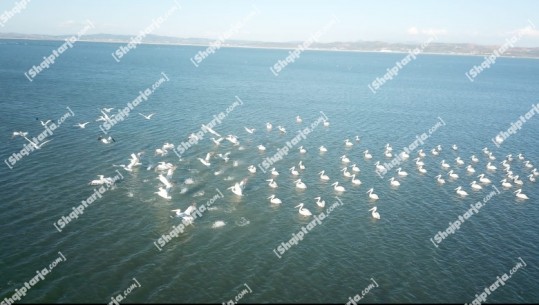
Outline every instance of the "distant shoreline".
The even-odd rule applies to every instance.
[[[304,51],[343,52],[368,53],[399,54],[408,54],[408,52],[396,50],[394,51],[367,50],[341,49],[316,48],[309,48]],[[236,45],[223,45],[219,48],[235,48],[256,49],[279,50],[294,50],[296,47],[266,46]],[[153,45],[176,46],[189,46],[206,48],[210,46],[205,44],[184,43],[170,42],[172,43],[162,42],[141,42],[140,45]],[[431,52],[425,52],[425,51],[420,54],[431,55],[454,56],[466,56],[483,57],[493,54],[491,53],[478,54],[464,53]],[[17,40],[40,41],[64,41],[64,39],[58,38],[57,39],[53,38],[14,38],[0,37],[0,40]],[[89,40],[81,39],[80,42],[95,43],[126,44],[130,41]],[[501,55],[500,58],[525,59],[539,59],[539,56],[535,57],[512,55]]]

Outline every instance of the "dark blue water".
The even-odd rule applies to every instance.
[[[26,131],[33,137],[45,130],[36,118],[58,120],[71,109],[74,113],[46,139],[51,141],[17,162],[11,170],[5,163],[0,169],[0,298],[10,297],[62,253],[66,258],[23,296],[21,302],[110,302],[112,297],[138,282],[123,302],[225,302],[239,295],[238,302],[346,302],[374,281],[380,286],[370,290],[360,302],[472,302],[479,293],[522,260],[527,264],[488,297],[488,302],[535,302],[539,299],[538,186],[527,178],[532,169],[525,166],[525,160],[539,165],[539,117],[533,117],[498,147],[490,140],[538,103],[539,61],[503,58],[471,82],[463,74],[482,61],[481,57],[420,55],[374,95],[366,86],[406,55],[307,51],[275,77],[268,68],[288,55],[288,50],[227,48],[207,57],[197,69],[189,60],[203,47],[140,45],[117,62],[110,55],[119,45],[79,42],[30,82],[23,73],[43,61],[61,42],[0,40],[0,118],[1,156],[6,160],[27,142],[21,137],[11,138],[13,131]],[[215,147],[209,135],[183,154],[181,162],[172,151],[164,158],[153,153],[167,141],[177,145],[236,101],[236,96],[242,100],[214,129],[222,135],[237,134],[241,145],[235,146],[225,140]],[[111,128],[114,144],[99,143],[99,107],[122,108],[164,75],[168,77],[150,97],[134,109],[127,119]],[[321,110],[331,124],[317,127],[274,166],[280,173],[276,190],[268,186],[269,173],[250,174],[246,167],[261,163],[322,115]],[[383,154],[387,142],[396,154],[441,120],[445,122],[400,167],[410,175],[398,178],[393,168],[382,180],[375,172],[375,161],[390,162]],[[185,209],[194,201],[199,207],[217,194],[217,189],[224,194],[187,229],[158,250],[154,243],[181,221],[171,217],[173,209]],[[99,175],[114,176],[120,172],[124,178],[86,209],[60,232],[52,225],[95,192],[88,183]],[[317,216],[336,201],[336,194],[343,203],[279,258],[272,251],[315,218],[299,216],[296,206],[301,203]],[[493,190],[492,184],[501,191],[436,247],[431,239]],[[155,195],[160,183],[154,166],[161,160],[176,164],[169,201]],[[513,192],[518,188],[503,189],[500,182],[505,176],[501,162],[509,152],[514,156],[510,169],[523,180],[522,191],[530,199],[518,200]],[[356,186],[340,172],[343,153],[359,166],[361,185]],[[130,154],[143,151],[142,165],[129,172],[112,164],[127,164]],[[289,169],[301,160],[306,168],[299,173],[306,190],[296,189]],[[480,159],[471,175],[454,161],[459,155],[468,166],[472,153]],[[483,172],[493,183],[476,192],[469,186]],[[419,173],[413,160],[421,147],[427,154],[423,160],[427,174]],[[247,177],[243,198],[235,195],[227,188]],[[439,162],[444,159],[460,177],[451,181]],[[486,146],[492,153],[497,171],[487,171],[488,156],[481,151]],[[197,161],[209,152],[213,152],[210,168]],[[372,202],[366,193],[371,186],[381,199]],[[338,195],[330,184],[337,181],[347,190]],[[284,202],[273,206],[267,198],[273,193]],[[454,191],[458,185],[470,194],[462,199]],[[318,208],[313,198],[321,195],[327,208]],[[369,210],[376,205],[382,219],[373,219]],[[402,185],[391,188],[388,179],[395,175]],[[317,173],[324,169],[331,181],[321,181]],[[438,186],[435,176],[442,173],[447,184]],[[439,156],[429,153],[437,145],[443,146]],[[228,163],[216,156],[230,151]],[[365,148],[373,154],[371,161],[363,158]],[[156,113],[150,121],[137,114]],[[89,120],[85,130],[72,126]],[[284,135],[276,131],[279,124],[288,130]],[[307,149],[306,155],[298,154],[299,144]],[[329,149],[323,155],[317,150],[322,144]],[[350,148],[343,144],[348,137],[355,144]],[[266,131],[266,121],[274,125],[272,132]],[[259,143],[267,147],[265,153],[256,149]],[[295,122],[297,114],[303,118],[301,125]],[[251,135],[243,127],[257,128]],[[521,152],[526,160],[515,158]],[[192,177],[194,184],[183,183]]]

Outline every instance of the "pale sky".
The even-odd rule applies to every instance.
[[[95,25],[87,34],[116,34],[135,35],[150,25],[153,19],[162,16],[177,3],[181,6],[158,28],[150,34],[189,38],[204,38],[215,39],[244,19],[256,9],[259,13],[249,20],[230,39],[282,42],[287,41],[304,41],[328,24],[335,15],[339,22],[332,26],[319,38],[319,42],[350,41],[422,42],[435,32],[439,42],[466,43],[500,45],[520,31],[524,34],[515,46],[539,47],[539,1],[529,0],[516,1],[422,0],[399,1],[393,0],[372,1],[334,0],[323,1],[245,0],[209,0],[205,1],[187,0],[159,0],[155,1],[127,0],[30,0],[24,10],[10,18],[0,29],[0,33],[46,34],[53,35],[73,34],[82,29],[87,19]],[[0,14],[14,8],[21,0],[1,0],[0,5]]]

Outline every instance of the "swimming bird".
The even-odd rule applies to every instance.
[[[400,182],[394,179],[396,178],[393,177],[389,179],[391,186],[400,186]]]
[[[320,151],[321,152],[327,152],[327,150],[323,145],[322,146],[321,145],[319,149]]]
[[[458,156],[455,160],[458,165],[464,165],[464,161],[459,157]]]
[[[84,129],[89,122],[84,122],[86,123],[79,123],[75,125],[72,126],[77,127],[78,127],[82,129]]]
[[[355,172],[360,172],[360,170],[358,166],[354,163],[351,167],[352,167],[352,171]]]
[[[502,182],[502,186],[506,188],[510,188],[512,187],[511,183],[508,182],[507,179],[503,178],[505,179],[503,179],[499,182]]]
[[[193,203],[192,205],[187,208],[184,212],[181,212],[181,209],[175,209],[170,211],[175,212],[176,217],[180,217],[184,220],[189,223],[191,223],[194,221],[194,217],[192,216],[191,215],[195,209],[196,207],[197,206]]]
[[[265,180],[270,182],[268,185],[272,188],[277,188],[278,186],[276,182],[272,179],[267,179],[269,180]]]
[[[459,178],[458,174],[454,173],[453,170],[450,170],[448,173],[449,177],[453,179],[457,179]]]
[[[268,122],[267,121],[266,126],[266,127],[269,132],[272,128],[272,124]]]
[[[486,178],[484,174],[481,174],[476,177],[481,178],[478,180],[482,183],[487,184],[491,183],[491,180],[487,178]]]
[[[299,173],[295,168],[295,166],[294,166],[289,169],[292,175],[296,176],[300,174]]]
[[[321,175],[320,176],[321,181],[322,180],[326,180],[326,181],[330,179],[326,174],[325,176],[325,171],[323,170],[317,174]]]
[[[252,128],[250,128],[244,127],[244,128],[248,133],[253,134],[256,129]]]
[[[350,162],[349,158],[345,155],[341,156],[341,161],[344,163],[348,163]]]
[[[436,147],[436,148],[438,152],[442,151],[442,147],[439,143]]]
[[[275,197],[276,196],[272,194],[271,196],[266,199],[270,199],[270,202],[273,204],[281,204],[282,202],[279,198]]]
[[[299,213],[304,216],[311,216],[312,214],[308,209],[304,208],[304,204],[302,203],[295,207],[298,208],[299,206]]]
[[[328,121],[324,119],[323,124],[324,127],[328,127],[330,125],[329,121]]]
[[[322,198],[320,197],[316,197],[313,199],[317,199],[316,204],[321,208],[325,207],[325,201],[320,199]]]
[[[339,187],[338,182],[336,182],[331,185],[334,186],[334,190],[338,192],[344,192],[345,190],[346,189],[342,186],[340,186]]]
[[[445,184],[445,180],[441,177],[441,174],[440,174],[436,176],[437,180],[438,183],[441,184]]]
[[[277,170],[276,171],[275,167],[274,167],[270,170],[272,175],[274,176],[278,176],[279,174]]]
[[[532,163],[528,160],[526,160],[524,164],[525,166],[525,167],[529,168],[533,168],[533,164],[530,164]]]
[[[528,199],[530,198],[526,195],[520,192],[522,191],[521,189],[517,189],[514,193],[515,193],[517,198],[522,199]]]
[[[391,151],[386,150],[384,153],[385,157],[390,158],[392,158],[392,154]]]
[[[356,185],[360,185],[361,183],[361,181],[360,180],[355,178],[357,176],[354,174],[351,176],[352,180],[351,179],[352,184]]]
[[[460,186],[455,189],[457,194],[461,196],[466,196],[469,194],[465,191],[461,189],[463,188]]]
[[[111,135],[106,138],[102,136],[100,136],[99,135],[98,140],[105,144],[109,144],[116,141],[115,140]]]
[[[226,139],[230,142],[235,145],[239,145],[239,142],[236,136],[232,135],[227,135]]]
[[[168,154],[168,151],[166,150],[160,149],[162,148],[158,148],[155,150],[155,154],[153,155],[157,155],[164,156]]]
[[[211,137],[211,139],[214,143],[216,145],[220,145],[220,142],[224,139],[221,137],[217,139],[217,140],[213,137]]]
[[[400,154],[401,158],[404,160],[408,159],[409,158],[409,154],[404,151],[403,150]]]
[[[266,149],[266,147],[261,144],[257,146],[260,151],[265,151]]]
[[[168,190],[169,190],[167,187],[167,189],[160,187],[159,186],[159,191],[154,193],[165,199],[170,200],[172,197],[169,195]]]
[[[441,166],[444,168],[448,168],[451,166],[444,161],[446,160],[442,160],[441,162]]]
[[[380,219],[380,215],[377,211],[377,207],[374,207],[368,210],[373,212],[371,213],[372,217],[376,219]]]
[[[250,165],[248,168],[248,170],[249,172],[254,174],[255,172],[256,174],[256,167],[254,165]]]
[[[388,143],[386,143],[385,148],[387,151],[392,151],[393,150],[390,144]]]
[[[305,154],[306,152],[306,150],[302,147],[304,146],[300,146],[299,149],[299,150],[301,154]]]
[[[406,172],[401,170],[403,169],[399,167],[397,170],[398,175],[401,176],[406,176],[409,174]]]
[[[298,167],[302,170],[306,169],[305,168],[305,167],[302,162],[301,159],[298,164]]]
[[[421,165],[418,167],[418,171],[423,174],[424,174],[428,171]]]
[[[373,188],[371,188],[366,192],[369,194],[369,198],[373,200],[377,200],[379,199],[378,195],[373,193]]]
[[[472,181],[472,183],[470,184],[473,189],[477,190],[481,190],[482,188],[482,186],[478,184],[477,183],[476,181]]]
[[[342,171],[344,176],[347,177],[351,177],[352,175],[351,173],[347,171],[347,167],[345,167],[340,171]]]
[[[366,151],[365,149],[364,154],[364,158],[367,159],[372,159],[372,156],[367,149]]]
[[[283,127],[279,125],[277,127],[281,133],[284,133],[282,134],[286,133],[286,129]]]
[[[467,172],[471,173],[475,173],[475,169],[471,166],[473,165],[469,165],[466,167],[467,171]]]
[[[355,136],[355,141],[359,143],[360,141],[360,139],[358,135]]]
[[[142,116],[147,120],[150,120],[153,115],[155,115],[155,113],[152,113],[148,115],[145,115],[141,113],[138,114]]]
[[[471,158],[472,162],[476,163],[480,160],[474,155],[472,155]]]
[[[353,143],[348,139],[347,139],[344,141],[345,145],[345,146],[349,147],[353,146]]]
[[[166,142],[165,142],[163,146],[162,147],[163,150],[173,149],[174,148],[174,144]]]
[[[299,179],[295,181],[296,185],[296,188],[302,189],[306,189],[307,188],[305,184],[300,180],[302,179]]]
[[[385,169],[385,167],[379,163],[381,162],[379,161],[378,161],[374,164],[376,168],[376,171],[381,172],[383,172]]]
[[[497,168],[493,165],[492,165],[490,161],[489,161],[486,166],[487,170],[495,171],[496,169]]]
[[[301,117],[298,115],[296,117],[296,121],[297,123],[301,123],[302,121]]]
[[[418,152],[418,156],[422,158],[426,156],[426,155],[423,150],[424,149],[420,149]]]
[[[458,151],[458,148],[456,144],[453,144],[452,147],[452,149],[456,151],[457,149]]]

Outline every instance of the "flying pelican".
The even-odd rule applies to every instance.
[[[352,171],[355,172],[360,172],[359,166],[358,168],[357,165],[355,163],[350,167],[352,167]]]
[[[115,140],[115,139],[110,136],[106,138],[102,136],[100,136],[99,135],[98,140],[105,144],[109,144],[116,141]]]
[[[268,122],[267,121],[266,126],[266,127],[269,132],[272,128],[272,124]]]
[[[159,186],[159,191],[153,193],[157,194],[163,198],[169,200],[172,198],[168,193],[168,187],[167,189],[160,187]]]
[[[298,167],[302,170],[306,169],[305,168],[305,167],[302,162],[301,159],[298,164]]]
[[[467,171],[467,172],[471,173],[475,173],[475,169],[471,166],[473,165],[469,165],[466,167]]]
[[[214,135],[218,137],[221,137],[221,135],[215,131],[209,126],[202,124],[201,123],[201,128],[202,130],[206,130]]]
[[[322,146],[321,145],[319,149],[320,151],[321,152],[327,152],[327,150],[323,145]]]
[[[301,154],[305,154],[306,152],[306,150],[302,147],[304,146],[300,146],[299,149],[299,150]]]
[[[28,132],[16,131],[14,132],[13,133],[12,138],[13,138],[17,136],[26,137],[28,134]]]
[[[217,154],[217,156],[224,160],[226,162],[228,162],[229,158],[228,156],[229,156],[231,152],[230,151],[224,154],[221,153]]]
[[[348,163],[350,162],[349,158],[345,155],[341,156],[341,161],[344,163]]]
[[[148,115],[145,115],[141,113],[138,114],[142,116],[147,120],[150,120],[153,115],[155,115],[155,113],[152,113]]]
[[[526,195],[521,193],[522,190],[521,189],[517,189],[514,193],[516,193],[516,197],[520,199],[528,199],[530,198]]]
[[[277,127],[281,133],[286,133],[286,129],[283,127],[279,125]]]
[[[320,199],[322,198],[320,197],[316,197],[313,199],[317,199],[317,200],[316,204],[321,208],[325,207],[325,201]]]
[[[275,168],[274,166],[271,170],[270,170],[272,175],[274,176],[278,176],[279,174]]]
[[[511,183],[508,182],[507,179],[503,178],[505,179],[503,179],[499,182],[502,182],[502,186],[506,188],[510,188],[512,187]]]
[[[441,162],[441,166],[444,168],[448,168],[451,166],[444,161],[446,160],[442,160]]]
[[[439,143],[436,147],[436,148],[438,151],[438,152],[442,151],[442,148],[440,144]]]
[[[243,179],[240,183],[236,182],[234,186],[227,188],[229,189],[235,194],[239,196],[243,196],[243,192],[242,194],[245,185],[246,179]]]
[[[455,160],[458,165],[464,165],[464,161],[459,157],[458,156]]]
[[[317,174],[321,175],[320,176],[320,179],[323,180],[330,180],[330,179],[326,174],[325,176],[325,171],[323,170]]]
[[[305,189],[307,188],[305,184],[300,180],[302,179],[299,179],[295,181],[296,185],[296,188]]]
[[[396,178],[393,177],[389,179],[391,186],[400,186],[400,182],[394,179]]]
[[[75,125],[72,126],[77,127],[78,127],[82,129],[84,129],[89,122],[84,122],[86,123],[79,123]]]
[[[282,202],[279,198],[275,197],[276,196],[272,194],[271,196],[266,199],[270,199],[270,202],[273,204],[281,204]]]
[[[482,183],[487,184],[491,183],[491,180],[487,178],[486,178],[484,174],[480,174],[480,175],[476,177],[481,178],[478,180]]]
[[[212,164],[209,162],[211,155],[210,151],[206,156],[205,159],[203,159],[199,157],[197,159],[204,165],[208,167]]]
[[[436,176],[437,180],[438,183],[441,184],[445,184],[445,180],[441,177],[441,174],[440,174]]]
[[[109,113],[115,108],[103,108],[102,110],[106,111],[105,112]]]
[[[487,170],[495,171],[496,169],[497,168],[493,165],[492,165],[490,161],[489,161],[486,166]]]
[[[539,176],[539,173],[535,167],[532,171],[532,174],[535,176]]]
[[[476,181],[472,181],[472,183],[470,184],[473,189],[477,190],[481,190],[482,188],[482,186],[478,184],[477,183]]]
[[[305,205],[302,203],[295,207],[298,208],[299,206],[299,213],[304,216],[311,216],[312,214],[309,210],[303,207]]]
[[[469,194],[465,191],[461,189],[463,188],[460,186],[455,189],[457,194],[461,196],[466,196]]]
[[[44,127],[48,126],[46,125],[52,122],[50,119],[44,122],[41,120],[40,121],[41,125]],[[40,119],[36,117],[36,120],[38,120]]]
[[[377,211],[377,207],[374,207],[368,210],[373,212],[371,213],[372,217],[376,219],[380,219],[380,215]]]
[[[168,169],[166,177],[168,179],[170,179],[172,176],[177,167],[175,166],[173,167]]]
[[[184,212],[181,212],[181,209],[175,209],[170,211],[175,212],[176,216],[176,217],[180,217],[184,220],[190,223],[191,223],[194,221],[194,217],[190,215],[192,214],[192,213],[195,209],[195,204],[193,203],[192,205],[187,208]]]
[[[158,174],[160,175],[156,178],[158,179],[164,184],[167,189],[169,189],[173,186],[172,185],[168,179],[164,176],[162,174]]]
[[[453,179],[457,179],[459,178],[458,174],[454,173],[453,170],[450,170],[448,173],[449,177]]]
[[[224,139],[221,137],[216,140],[215,138],[211,137],[211,139],[214,143],[216,145],[220,145],[220,142]]]
[[[249,172],[254,174],[255,172],[256,174],[256,167],[254,165],[250,165],[248,168],[248,170]]]
[[[295,166],[294,166],[289,169],[292,175],[296,176],[300,174],[299,173],[295,168]]]
[[[476,163],[480,160],[474,155],[472,155],[471,158],[472,162]]]
[[[410,157],[409,154],[404,151],[403,150],[400,154],[401,158],[404,159],[408,159]]]
[[[296,121],[297,123],[301,123],[302,121],[301,117],[298,115],[296,117]]]
[[[350,177],[352,178],[351,182],[356,185],[360,185],[361,183],[361,181],[360,180],[355,178],[356,175],[354,174]]]
[[[366,151],[365,149],[364,154],[364,158],[367,159],[372,159],[372,156],[367,149]]]
[[[260,151],[265,151],[266,149],[266,147],[261,144],[257,146]]]
[[[267,179],[269,180],[265,180],[270,182],[268,185],[272,188],[277,188],[278,186],[276,182],[272,179]]]
[[[244,127],[244,128],[248,133],[253,134],[256,129],[254,128],[250,128]]]
[[[338,182],[336,182],[331,185],[334,186],[334,190],[338,192],[344,192],[345,190],[346,189],[342,186],[340,186],[339,187]]]
[[[369,198],[374,200],[378,200],[379,199],[378,195],[373,193],[373,188],[371,188],[366,192],[369,194]]]
[[[350,172],[347,171],[347,167],[345,167],[340,171],[342,171],[344,176],[346,177],[350,177],[352,176]]]
[[[353,143],[348,139],[347,139],[343,142],[345,142],[345,146],[349,147],[353,146]]]
[[[409,174],[406,172],[401,170],[403,169],[399,167],[397,170],[398,175],[401,176],[406,176]]]

